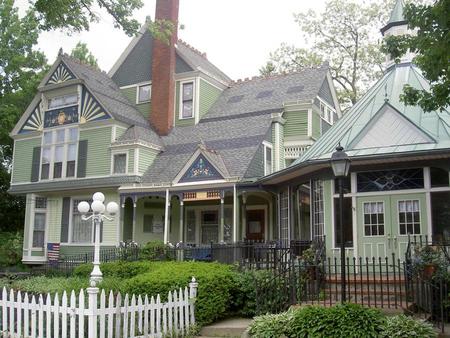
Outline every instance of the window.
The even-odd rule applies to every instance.
[[[381,171],[363,172],[357,174],[357,191],[360,192],[387,191],[413,189],[419,189],[424,187],[423,168],[418,168],[416,169],[407,169],[399,170]]]
[[[190,209],[186,211],[186,242],[191,243],[195,243],[196,241],[196,215],[195,210]]]
[[[113,173],[116,174],[122,174],[126,173],[127,155],[123,153],[119,154],[115,154],[113,157]]]
[[[76,94],[69,94],[71,95],[66,95],[53,98],[49,99],[48,104],[48,109],[52,109],[59,108],[67,106],[76,105],[78,102],[78,95]]]
[[[331,125],[333,124],[333,120],[334,110],[324,103],[323,101],[319,100],[320,110],[320,115],[322,119]]]
[[[313,198],[313,238],[320,237],[324,236],[324,210],[323,187],[323,182],[320,180],[314,180],[313,183],[312,200]]]
[[[353,230],[352,207],[352,197],[343,197],[343,227],[344,243],[345,247],[353,247]],[[339,198],[334,198],[334,208],[335,212],[334,223],[335,243],[335,247],[340,247],[341,243],[341,234],[339,224],[340,215]]]
[[[72,243],[92,243],[94,236],[92,224],[92,220],[82,220],[82,215],[78,211],[78,207],[77,209],[78,204],[83,200],[81,199],[73,199],[72,202]],[[91,205],[92,200],[87,202]],[[88,216],[92,213],[90,212],[85,216]]]
[[[137,103],[141,103],[148,102],[151,100],[151,85],[143,85],[138,87],[138,92]]]
[[[420,208],[418,200],[407,200],[398,202],[399,224],[399,233],[402,235],[413,234],[411,235],[420,234]]]
[[[365,236],[380,236],[384,235],[384,202],[366,202],[363,204],[364,220],[364,232]]]
[[[218,241],[218,227],[219,223],[218,218],[218,210],[209,210],[207,211],[201,211],[201,228],[202,244],[208,244],[212,242],[217,243]]]
[[[431,185],[432,188],[437,187],[448,187],[449,185],[449,174],[448,170],[440,168],[435,167],[431,167],[430,169]]]
[[[78,141],[78,128],[64,128],[44,132],[42,144],[41,173],[41,179],[47,179],[52,178],[57,179],[64,178],[75,177],[75,172]]]
[[[268,175],[272,173],[273,169],[273,156],[272,145],[265,143],[264,144],[264,175]]]
[[[182,119],[189,118],[193,118],[194,116],[194,82],[185,82],[187,83],[182,83],[181,90],[181,114],[180,118]]]
[[[35,197],[35,208],[34,217],[32,247],[35,248],[43,248],[45,244],[45,235],[47,204],[47,199],[43,197]]]

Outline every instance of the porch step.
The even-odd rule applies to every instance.
[[[243,318],[232,318],[209,325],[202,328],[200,332],[200,337],[206,338],[207,337],[246,337],[246,331],[252,320]]]
[[[351,275],[346,277],[346,282],[349,284],[369,284],[367,283],[374,284],[401,284],[405,282],[405,278],[402,276],[400,277],[396,276],[395,279],[393,275],[371,276],[357,275],[355,278]],[[335,275],[327,276],[328,277],[324,280],[328,283],[337,284],[341,284],[341,277],[339,273]]]

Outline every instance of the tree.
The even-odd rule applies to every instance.
[[[19,17],[17,8],[14,8],[14,0],[0,0],[0,221],[0,230],[22,229],[23,225],[24,199],[7,195],[10,179],[10,168],[12,159],[13,143],[9,133],[17,122],[34,96],[38,85],[43,76],[47,66],[44,54],[34,49],[37,42],[39,32],[38,24],[32,11],[28,11],[23,18]]]
[[[406,85],[400,99],[408,105],[418,105],[425,111],[443,110],[450,105],[450,81],[449,77],[450,69],[450,0],[439,0],[430,5],[416,4],[412,3],[405,6],[404,15],[410,30],[418,32],[414,35],[392,36],[385,39],[384,48],[396,61],[409,50],[417,55],[414,58],[414,63],[422,70],[424,77],[430,82],[430,90],[420,90]]]
[[[87,47],[87,44],[80,41],[81,42],[78,42],[76,46],[72,49],[71,54],[72,57],[77,59],[84,63],[92,66],[96,68],[100,68],[98,66],[97,60]]]
[[[384,58],[379,45],[379,30],[386,22],[391,8],[392,0],[384,0],[380,2],[361,3],[356,1],[342,0],[329,0],[326,4],[324,12],[320,13],[311,10],[305,13],[294,14],[294,17],[305,39],[311,39],[311,48],[307,49],[283,44],[275,52],[271,53],[270,60],[275,67],[277,72],[285,72],[301,70],[306,67],[315,67],[326,61],[329,62],[331,75],[337,86],[338,97],[343,106],[347,107],[355,103],[365,90],[381,75],[383,70],[382,65]]]

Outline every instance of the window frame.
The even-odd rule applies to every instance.
[[[264,175],[264,176],[272,174],[274,171],[274,157],[273,146],[271,143],[264,141],[263,142],[263,150],[264,152],[263,157]],[[271,149],[271,169],[269,173],[267,171],[267,148]]]
[[[78,93],[73,93],[71,94],[58,95],[56,96],[46,98],[47,102],[47,111],[65,108],[66,107],[71,107],[79,104],[80,100],[80,98]],[[77,98],[77,102],[75,103],[67,104],[59,106],[54,107],[50,107],[50,102],[55,99],[60,98],[70,97],[71,96],[76,96]]]
[[[143,83],[136,86],[136,104],[142,104],[151,102],[152,88],[152,83],[150,82],[148,83]],[[150,87],[150,96],[148,100],[140,100],[140,89],[141,87],[145,87],[148,86]]]
[[[421,230],[422,223],[421,218],[422,216],[420,199],[403,199],[397,201],[397,212],[398,232],[399,236],[417,235],[421,235],[422,233],[422,228]],[[418,223],[414,221],[414,211],[411,213],[413,213],[412,220],[412,225],[413,233],[409,234],[408,235],[407,226],[408,223],[405,218],[405,221],[406,222],[402,222],[405,226],[406,233],[401,233],[401,229],[400,224],[401,226],[400,217],[400,203],[403,202],[413,202],[411,203],[417,202],[418,204],[418,209],[419,219]],[[415,233],[415,225],[418,224],[419,228],[419,233]],[[405,213],[405,217],[407,212],[402,212]]]
[[[77,169],[80,133],[78,125],[74,126],[70,126],[46,128],[43,132],[41,138],[41,148],[39,172],[39,181],[69,180],[77,178]],[[55,149],[62,144],[63,148],[63,155],[61,173],[61,177],[56,178],[54,177],[55,167]],[[74,176],[67,176],[68,149],[70,145],[75,145],[75,159]],[[42,178],[44,149],[48,148],[50,149],[48,176],[47,178]],[[60,130],[64,130],[64,141],[60,142],[57,141],[57,132]],[[45,144],[45,133],[51,133],[52,137],[50,144]],[[76,130],[76,139],[72,141],[69,138],[71,128]]]
[[[180,82],[179,103],[179,120],[183,120],[194,119],[196,115],[196,80],[194,79],[188,79]],[[184,117],[183,114],[183,103],[186,102],[191,101],[191,100],[184,100],[183,95],[183,86],[188,84],[192,84],[192,110],[192,115],[188,117]]]
[[[47,240],[48,220],[48,198],[44,196],[34,195],[33,196],[32,201],[33,205],[32,218],[32,227],[30,239],[30,246],[31,250],[36,251],[44,251],[45,249],[46,244]],[[43,233],[44,231],[44,242],[42,247],[35,247],[34,244],[35,221],[35,219],[36,213],[43,214],[45,215],[44,228]],[[45,198],[46,202],[46,207],[44,208],[37,208],[36,205],[36,200],[39,198]]]
[[[129,154],[128,150],[116,150],[111,153],[111,175],[119,176],[122,175],[126,175],[130,172],[128,171],[129,161]],[[115,156],[117,155],[124,155],[126,156],[125,163],[125,172],[123,173],[116,173],[114,172],[115,162]]]
[[[69,229],[67,230],[69,231],[68,236],[68,241],[64,243],[61,244],[66,245],[71,245],[78,246],[93,245],[94,243],[93,238],[94,240],[94,230],[95,232],[94,226],[91,226],[91,241],[89,242],[74,242],[73,239],[73,230],[74,226],[73,222],[74,212],[74,201],[78,200],[81,201],[88,201],[89,205],[91,202],[92,196],[80,197],[76,196],[78,197],[70,197]],[[91,211],[90,210],[87,215],[91,215]],[[100,244],[103,244],[103,241],[101,241]],[[93,220],[89,220],[90,223]]]
[[[326,103],[319,97],[317,97],[319,102],[319,117],[332,126],[334,123],[334,115],[336,112],[336,110]],[[323,112],[322,110],[323,107]],[[328,114],[328,119],[327,117]]]
[[[364,201],[362,204],[362,220],[363,226],[362,233],[364,238],[384,238],[386,235],[386,208],[385,201],[375,200],[372,200],[368,201]],[[378,234],[376,235],[366,235],[365,228],[366,227],[365,218],[366,213],[365,212],[365,205],[367,204],[371,204],[373,203],[381,203],[383,207],[383,233],[381,236],[379,233],[379,227],[381,223],[378,222],[378,216],[377,217],[377,223],[375,224],[371,224],[373,223],[367,224],[367,225],[371,227],[376,224]],[[379,213],[375,214],[379,215]],[[368,214],[371,215],[373,214]],[[372,229],[371,232],[372,234]]]

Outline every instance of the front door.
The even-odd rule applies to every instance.
[[[249,240],[256,240],[261,241],[265,239],[265,209],[256,209],[254,210],[247,210],[246,215],[247,224],[246,227],[246,238]]]
[[[357,199],[358,241],[358,255],[362,257],[372,259],[372,257],[391,258],[394,252],[396,258],[403,260],[407,248],[408,240],[408,234],[413,235],[427,234],[427,227],[425,201],[425,194],[399,194],[397,195],[388,195],[365,197],[361,197]]]

